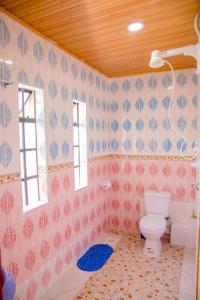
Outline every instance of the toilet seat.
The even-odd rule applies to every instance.
[[[163,230],[165,230],[166,226],[166,222],[165,218],[159,215],[153,214],[149,214],[144,216],[140,219],[140,224],[139,224],[141,228],[145,231],[152,232]]]

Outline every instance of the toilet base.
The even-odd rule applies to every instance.
[[[154,240],[150,240],[146,239],[145,244],[143,250],[144,255],[150,257],[159,257],[161,252],[162,248],[161,240],[160,239]]]

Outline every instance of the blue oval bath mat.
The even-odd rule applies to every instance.
[[[106,244],[96,244],[88,249],[88,251],[78,260],[77,265],[81,270],[90,272],[99,270],[100,269],[101,269],[113,252],[113,248],[110,246]]]

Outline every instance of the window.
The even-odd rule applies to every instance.
[[[43,100],[43,92],[41,91],[32,89],[24,86],[19,88],[18,93],[19,121],[20,150],[21,176],[22,189],[23,207],[24,211],[26,211],[47,202],[47,198],[44,191],[46,186],[46,160],[44,151],[45,149],[44,135]]]
[[[74,166],[75,186],[75,190],[78,190],[82,188],[87,186],[87,138],[86,117],[86,104],[82,102],[77,101],[73,101],[73,140],[74,162]]]

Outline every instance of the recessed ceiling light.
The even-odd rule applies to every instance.
[[[127,27],[127,30],[130,32],[135,32],[140,30],[144,27],[144,23],[142,22],[137,21],[137,22],[130,23]]]

